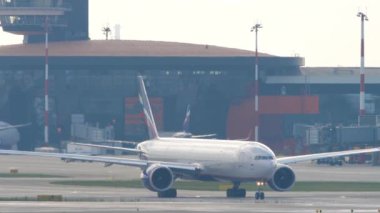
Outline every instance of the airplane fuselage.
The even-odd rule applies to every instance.
[[[236,141],[232,142],[227,140],[201,139],[175,138],[161,138],[158,140],[153,140],[140,143],[137,148],[143,152],[142,158],[154,161],[161,161],[194,164],[199,165],[202,169],[199,177],[210,177],[217,180],[236,181],[246,181],[267,180],[271,178],[276,168],[276,160],[275,155],[270,148],[258,142]]]
[[[20,138],[20,136],[17,126],[10,125],[10,124],[3,121],[0,121],[0,147],[4,147],[10,149],[17,149],[17,144]]]

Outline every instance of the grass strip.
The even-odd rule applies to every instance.
[[[0,201],[36,201],[38,200],[34,197],[30,197],[24,196],[26,197],[0,197]]]
[[[373,191],[377,192],[380,191],[380,182],[316,182],[300,181],[295,184],[291,191],[297,191],[301,192],[320,191],[324,192],[335,191],[349,191],[354,192],[367,191]],[[50,184],[68,185],[102,187],[109,187],[140,188],[144,188],[140,180],[129,180],[125,181],[119,180],[71,180],[67,181],[54,181]],[[192,181],[176,181],[174,188],[181,190],[188,190],[211,191],[224,191],[232,185],[225,183],[212,182]],[[254,183],[249,184],[244,182],[240,187],[249,190],[256,190],[257,188]],[[265,186],[263,190],[270,190],[269,186]]]
[[[53,175],[44,174],[26,173],[0,173],[0,178],[65,178],[65,176]]]

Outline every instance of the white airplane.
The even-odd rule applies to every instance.
[[[57,153],[45,153],[7,150],[0,150],[0,154],[26,155],[62,158],[68,161],[73,160],[78,160],[94,162],[101,162],[107,165],[115,164],[138,167],[141,168],[141,179],[145,187],[150,190],[157,193],[159,197],[177,197],[177,191],[173,187],[174,181],[179,178],[209,181],[225,181],[233,183],[233,187],[227,190],[227,197],[246,197],[246,190],[239,187],[242,182],[255,182],[259,185],[266,183],[275,191],[287,191],[292,188],[296,180],[296,175],[288,164],[303,161],[308,161],[323,158],[376,152],[380,151],[380,147],[376,148],[335,152],[304,155],[288,157],[276,157],[272,150],[264,144],[258,142],[254,142],[230,140],[175,138],[160,138],[158,134],[144,85],[143,78],[139,76],[138,78],[140,89],[140,93],[139,97],[143,107],[150,136],[150,139],[137,145],[136,149],[129,150],[138,153],[139,159],[129,159],[117,157],[92,156]],[[264,193],[259,189],[255,195],[255,199],[264,199]]]
[[[215,134],[193,135],[189,130],[190,118],[191,111],[190,110],[190,105],[188,105],[187,108],[186,114],[183,123],[183,130],[180,132],[171,133],[167,134],[168,132],[162,132],[159,134],[171,135],[167,137],[182,138],[214,138],[218,135],[216,134]],[[96,144],[90,141],[80,141],[76,142],[72,142],[72,144],[80,145],[81,146],[94,147],[108,149],[113,150],[117,150],[122,151],[131,152],[131,149],[117,146],[102,145]],[[115,143],[123,145],[123,144],[135,146],[139,143],[137,142],[132,141],[114,140],[106,140],[103,142],[110,143]],[[241,140],[248,140],[249,138],[250,137],[246,138]]]
[[[19,141],[20,137],[19,133],[18,128],[24,127],[30,125],[30,123],[14,125],[10,125],[10,124],[3,121],[0,121],[0,145],[1,147],[5,147],[13,149],[17,149],[17,144]]]
[[[183,124],[183,131],[174,133],[172,136],[172,137],[179,138],[214,138],[218,135],[215,134],[211,134],[197,135],[192,134],[189,130],[190,122],[190,118],[191,112],[190,105],[188,105],[187,108],[185,118]]]

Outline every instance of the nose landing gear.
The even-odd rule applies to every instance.
[[[262,189],[265,184],[265,182],[261,181],[257,181],[256,184],[258,188],[257,192],[255,194],[255,199],[258,200],[263,200],[265,199],[265,195]]]
[[[255,199],[258,200],[264,200],[265,199],[265,195],[264,192],[260,191],[257,191],[255,194]]]

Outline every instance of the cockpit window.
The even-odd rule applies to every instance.
[[[267,156],[257,155],[259,156],[255,156],[255,160],[273,160],[273,156]]]

